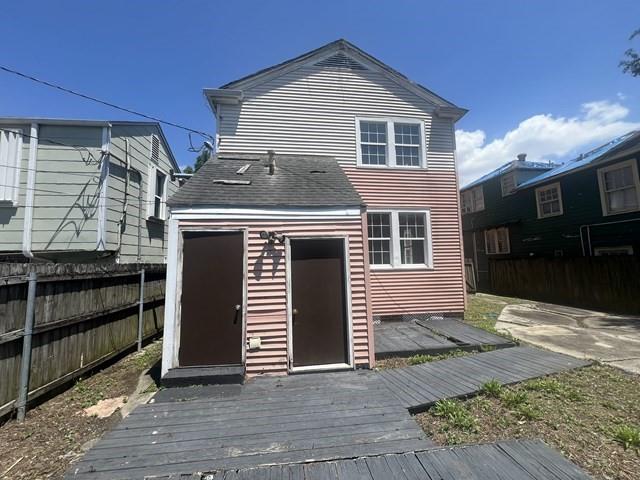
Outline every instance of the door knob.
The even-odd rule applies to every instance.
[[[293,308],[292,314],[295,315],[299,314],[298,313],[298,309],[297,308]]]
[[[235,310],[238,311],[240,311],[241,307],[241,305],[240,304],[236,304],[235,306]]]

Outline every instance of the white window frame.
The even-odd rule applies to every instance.
[[[147,186],[147,219],[165,221],[167,218],[167,206],[166,204],[168,196],[169,174],[164,170],[156,165],[152,162],[150,162],[148,173]],[[161,205],[161,214],[159,217],[155,215],[156,182],[156,177],[158,171],[165,176],[162,200]]]
[[[483,189],[483,185],[479,185],[469,189],[461,193],[461,208],[462,214],[472,213],[475,212],[482,211],[485,209]],[[479,191],[480,193],[479,197],[482,201],[478,203],[475,193]]]
[[[367,213],[384,213],[390,215],[391,229],[390,260],[391,258],[391,264],[370,264],[370,269],[375,270],[406,269],[433,269],[433,254],[432,233],[430,209],[421,209],[401,208],[399,209],[377,209],[367,210]],[[425,217],[425,224],[424,253],[425,263],[415,264],[401,264],[401,257],[400,236],[399,225],[399,213],[423,214]],[[369,238],[367,234],[367,247]]]
[[[638,175],[637,159],[630,159],[625,161],[620,162],[598,169],[597,172],[601,203],[603,216],[608,216],[640,211],[640,179]],[[632,171],[633,183],[635,187],[636,199],[637,207],[624,210],[610,211],[607,199],[607,193],[605,190],[605,173],[627,167],[630,166]]]
[[[618,253],[615,255],[633,255],[634,253],[633,246],[629,245],[622,245],[624,246],[608,247],[596,247],[594,250],[594,256],[604,256],[613,252],[626,252],[624,253]]]
[[[24,131],[20,128],[3,128],[0,134],[5,141],[0,140],[0,170],[4,172],[3,177],[5,178],[0,178],[0,192],[2,192],[0,199],[0,206],[9,206],[14,207],[18,205],[19,198],[20,176],[21,165],[23,154],[23,137]],[[16,136],[13,144],[13,148],[9,150],[9,134],[13,134]]]
[[[515,191],[517,187],[517,183],[516,178],[515,171],[511,171],[501,175],[500,180],[502,198],[513,194]],[[513,178],[513,189],[507,192],[505,192],[505,186],[504,182],[505,178],[509,178]]]
[[[392,216],[391,212],[367,211],[367,215],[372,214],[387,215],[389,218],[389,237],[370,237],[368,234],[368,227],[367,230],[367,241],[389,241],[389,254],[390,262],[393,262],[393,237]],[[378,266],[391,265],[391,263],[387,264],[378,264],[369,262],[371,266]],[[367,226],[369,227],[369,223]],[[368,223],[368,216],[367,221]]]
[[[427,169],[427,162],[424,120],[413,118],[385,117],[361,117],[357,116],[355,119],[356,137],[356,150],[357,166],[364,168],[387,168],[417,170]],[[387,123],[386,165],[371,165],[362,162],[361,135],[360,122],[366,122]],[[419,149],[420,166],[402,165],[396,165],[395,132],[394,123],[415,124],[419,125],[419,132],[420,142]]]
[[[485,253],[488,255],[503,255],[510,254],[510,240],[509,231],[508,227],[499,227],[497,228],[488,229],[484,231],[485,241]],[[498,245],[497,236],[498,230],[506,230],[506,244],[507,248],[506,251],[498,251]],[[492,245],[494,251],[490,252],[489,245]]]
[[[539,219],[563,215],[563,206],[561,186],[559,182],[554,183],[542,186],[535,189],[535,193],[537,210],[537,218]],[[547,214],[544,214],[542,209],[543,203],[549,203],[553,201],[541,202],[541,194],[546,191],[550,190],[552,189],[556,189],[558,193],[559,211]]]

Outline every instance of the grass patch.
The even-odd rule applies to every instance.
[[[462,357],[477,353],[476,351],[465,351],[457,349],[443,354],[436,355],[420,354],[409,357],[396,357],[378,360],[376,362],[376,369],[381,370],[410,366],[452,358]]]
[[[526,301],[520,299],[481,294],[477,294],[468,296],[469,300],[464,315],[464,321],[478,328],[483,329],[492,333],[512,338],[505,334],[496,330],[495,325],[499,315],[504,307],[508,305],[515,304],[526,303]]]
[[[640,428],[635,426],[625,425],[621,425],[615,432],[614,439],[623,446],[624,449],[626,450],[632,447],[637,449],[640,448]]]
[[[562,452],[570,459],[596,478],[607,478],[621,480],[635,480],[640,469],[640,404],[637,393],[640,389],[640,377],[603,365],[593,366],[529,381],[514,386],[502,387],[496,396],[497,382],[490,382],[484,393],[475,397],[434,408],[415,417],[430,438],[437,443],[444,445],[467,443],[482,443],[521,438],[541,438],[546,443]],[[473,419],[473,428],[456,416]]]
[[[497,379],[493,379],[483,384],[480,390],[481,393],[492,397],[499,398],[502,393],[503,389],[502,385]]]
[[[450,400],[446,399],[437,402],[432,409],[434,415],[444,418],[449,425],[454,428],[465,431],[473,431],[476,427],[476,420],[462,403],[456,400]]]

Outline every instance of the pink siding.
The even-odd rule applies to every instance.
[[[351,285],[354,352],[354,360],[357,365],[373,364],[373,346],[370,342],[371,328],[371,316],[368,310],[367,300],[365,251],[363,249],[363,229],[360,216],[345,220],[289,220],[271,221],[249,220],[227,221],[217,220],[181,221],[180,226],[201,226],[246,228],[249,223],[248,250],[247,312],[246,318],[247,328],[247,337],[261,336],[262,348],[258,351],[247,351],[246,368],[248,375],[267,374],[285,374],[287,370],[287,309],[285,259],[285,246],[276,243],[269,255],[264,255],[266,242],[259,237],[260,230],[275,230],[291,237],[298,236],[348,236]]]
[[[465,299],[463,270],[463,258],[460,228],[457,181],[455,171],[435,170],[418,171],[414,170],[371,169],[342,166],[369,209],[380,208],[401,209],[405,207],[430,209],[431,215],[434,268],[430,270],[423,269],[386,271],[371,269],[370,288],[373,315],[394,315],[406,313],[445,312],[463,312]]]

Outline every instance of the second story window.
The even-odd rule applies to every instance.
[[[154,216],[159,219],[163,219],[164,217],[163,210],[164,212],[164,205],[166,200],[165,191],[166,175],[156,169],[155,195],[154,198]]]
[[[611,165],[598,170],[598,177],[603,215],[611,215],[632,212],[640,210],[640,182],[636,160],[632,159]]]
[[[18,203],[20,171],[20,165],[22,154],[22,130],[15,130],[4,129],[0,131],[0,204],[6,202],[15,205]]]
[[[555,183],[553,184],[544,186],[536,189],[535,192],[536,197],[538,218],[543,218],[562,215],[563,211],[560,183]]]
[[[361,166],[409,168],[426,168],[426,154],[424,138],[424,128],[422,120],[406,119],[369,119],[357,118],[356,122],[357,138],[357,163]]]
[[[149,166],[148,176],[147,211],[147,217],[154,220],[167,220],[167,210],[166,206],[168,189],[168,175],[159,168],[152,162]]]
[[[463,214],[480,211],[484,210],[484,200],[482,184],[471,189],[469,189],[461,193],[461,197],[462,211]]]

